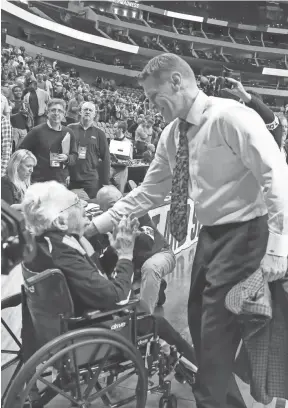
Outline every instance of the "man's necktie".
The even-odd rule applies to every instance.
[[[192,125],[182,119],[179,124],[179,144],[176,159],[176,164],[173,175],[171,199],[170,218],[170,227],[171,233],[179,242],[186,238],[188,225],[187,212],[188,187],[189,177],[189,151],[187,135],[188,130]]]

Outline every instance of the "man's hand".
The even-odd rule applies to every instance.
[[[249,103],[251,100],[251,95],[247,92],[245,90],[241,82],[238,81],[232,78],[225,78],[229,83],[233,84],[233,88],[229,91],[238,97],[245,103]]]
[[[119,260],[121,258],[131,259],[132,261],[135,241],[136,237],[138,234],[139,222],[137,218],[131,218],[134,216],[123,216],[122,220],[119,222],[118,226],[115,226],[112,234],[108,233],[110,244],[117,252]]]
[[[265,255],[261,262],[260,267],[262,270],[263,275],[267,280],[269,282],[275,281],[281,279],[286,275],[288,266],[287,259],[287,257],[275,256],[276,255],[265,254]]]

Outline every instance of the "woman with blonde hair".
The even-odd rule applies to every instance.
[[[29,151],[24,149],[20,149],[13,154],[10,159],[6,171],[6,175],[1,178],[1,182],[2,198],[15,209],[20,209],[22,200],[27,189],[31,185],[30,179],[34,168],[37,163],[36,157]]]

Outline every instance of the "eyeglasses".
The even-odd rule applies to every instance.
[[[81,200],[82,201],[77,195],[75,198],[75,202],[69,206],[60,211],[59,214],[71,208],[80,204],[81,204]]]
[[[57,109],[50,109],[49,112],[54,113],[52,114],[59,113],[63,114],[65,112],[63,110]]]

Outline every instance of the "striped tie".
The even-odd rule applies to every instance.
[[[191,125],[191,124],[183,120],[181,120],[179,124],[179,145],[176,157],[176,165],[174,171],[172,183],[171,203],[170,214],[170,227],[171,233],[176,239],[179,242],[186,238],[187,234],[188,221],[187,216],[188,183],[189,181],[189,151],[187,133]]]

